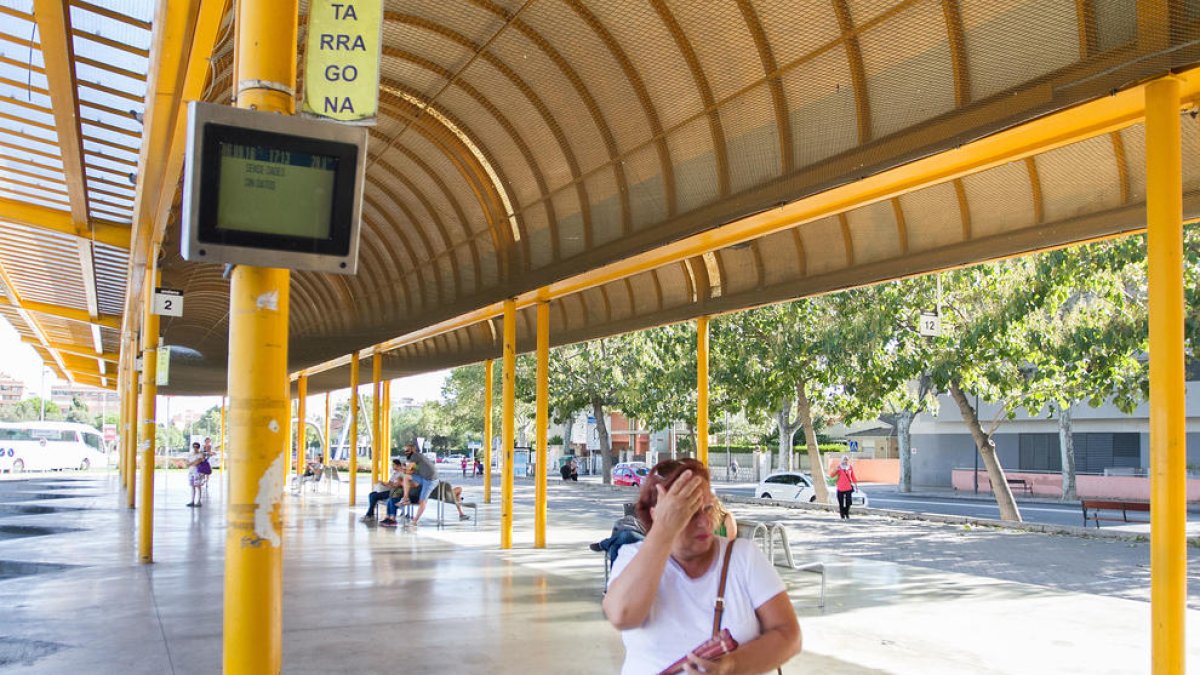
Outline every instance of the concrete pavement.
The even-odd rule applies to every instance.
[[[518,480],[513,550],[498,551],[499,493],[485,506],[478,481],[447,474],[480,508],[481,522],[393,531],[356,522],[364,507],[347,508],[344,495],[309,494],[285,497],[284,672],[594,673],[616,673],[624,656],[619,637],[604,620],[599,607],[603,582],[602,561],[585,546],[604,535],[634,491],[551,481],[549,548],[532,549],[532,483]],[[868,515],[843,521],[826,511],[733,503],[737,517],[784,522],[798,561],[825,562],[828,577],[827,606],[816,608],[819,583],[814,574],[782,570],[804,630],[804,652],[784,668],[785,672],[862,673],[1149,673],[1149,544]],[[159,481],[154,565],[136,564],[133,514],[123,507],[112,474],[44,475],[0,483],[0,671],[18,673],[212,673],[220,670],[224,519],[219,480],[210,506],[189,510],[181,472]],[[1189,548],[1189,665],[1200,668],[1200,549]]]

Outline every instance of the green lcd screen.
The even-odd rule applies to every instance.
[[[330,235],[336,173],[339,161],[337,157],[247,144],[224,141],[220,143],[219,201],[216,216],[215,229],[313,239],[327,239]]]

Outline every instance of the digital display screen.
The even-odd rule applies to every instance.
[[[331,223],[339,158],[335,156],[241,143],[222,141],[218,144],[220,161],[219,198],[214,226],[219,230],[248,232],[308,239],[329,239],[331,232]]]

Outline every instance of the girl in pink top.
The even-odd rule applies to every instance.
[[[840,515],[842,519],[849,519],[853,492],[857,487],[857,479],[847,456],[843,455],[840,464],[831,475],[837,479],[836,489]]]

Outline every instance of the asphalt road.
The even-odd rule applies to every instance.
[[[984,519],[999,519],[999,511],[994,500],[964,497],[917,495],[900,495],[893,486],[863,486],[863,490],[869,495],[871,507],[919,513],[963,516]],[[1017,500],[1023,521],[1046,524],[1076,526],[1083,525],[1082,515],[1078,503],[1060,504],[1041,502],[1025,502]],[[719,494],[727,493],[750,497],[754,496],[754,486],[746,484],[727,486],[718,481],[715,485]],[[1195,513],[1189,513],[1189,520],[1196,520],[1200,517]]]

